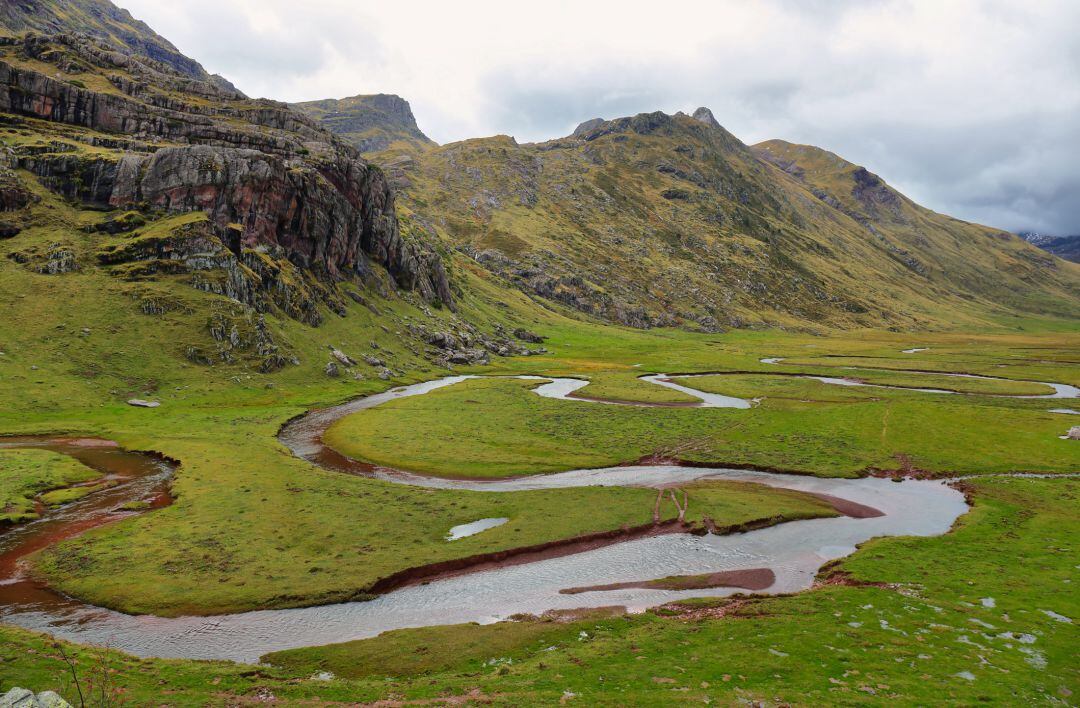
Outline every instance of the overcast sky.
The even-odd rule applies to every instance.
[[[1080,233],[1080,2],[1073,0],[787,0],[561,1],[260,0],[116,0],[214,73],[221,73],[250,95],[293,101],[382,92],[399,94],[410,101],[422,130],[440,143],[504,132],[524,143],[567,135],[578,122],[597,116],[609,118],[658,109],[671,112],[709,106],[721,123],[748,144],[774,137],[824,147],[872,170],[923,205],[960,217],[1012,230],[1031,229],[1054,233]]]

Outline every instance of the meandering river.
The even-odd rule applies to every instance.
[[[119,486],[47,513],[41,519],[0,535],[0,620],[80,642],[105,644],[141,656],[225,659],[251,663],[269,651],[369,637],[390,629],[448,623],[497,621],[518,613],[590,606],[626,605],[632,612],[681,598],[735,594],[736,588],[677,591],[631,588],[566,595],[558,592],[566,588],[624,582],[669,576],[769,567],[777,578],[765,593],[790,592],[809,587],[822,563],[851,553],[859,543],[878,536],[943,534],[967,508],[962,493],[938,481],[820,478],[731,469],[665,466],[623,466],[501,480],[461,481],[427,477],[358,464],[321,445],[321,433],[339,417],[401,397],[421,395],[467,378],[455,376],[405,387],[309,413],[284,425],[279,437],[295,454],[332,469],[369,474],[393,483],[505,493],[519,490],[587,486],[656,486],[709,478],[739,481],[828,495],[878,509],[883,515],[872,518],[841,517],[800,521],[734,535],[665,534],[623,542],[576,554],[453,577],[392,591],[370,601],[203,617],[167,618],[129,615],[88,605],[61,595],[20,575],[19,561],[28,553],[117,516],[116,509],[128,500],[159,500],[172,465],[156,457],[123,451],[105,442],[26,438],[4,440],[4,447],[46,447],[75,457],[118,476]],[[562,399],[585,384],[576,379],[548,379],[534,390],[538,394]],[[705,405],[725,405],[721,400],[700,395]]]

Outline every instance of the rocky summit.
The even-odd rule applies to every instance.
[[[415,148],[424,148],[436,145],[418,127],[410,105],[407,101],[396,95],[384,94],[354,96],[341,99],[328,99],[290,104],[295,108],[316,120],[324,127],[353,145],[362,153],[384,152],[392,147]]]

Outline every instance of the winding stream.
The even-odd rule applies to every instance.
[[[223,659],[252,663],[269,651],[370,637],[391,629],[451,623],[497,621],[517,613],[624,604],[632,612],[681,598],[735,594],[738,588],[717,588],[680,591],[636,588],[563,594],[559,591],[574,587],[616,584],[661,577],[768,567],[776,576],[766,593],[785,593],[809,588],[823,563],[852,553],[857,545],[876,536],[943,534],[967,508],[963,495],[942,481],[906,480],[900,483],[881,478],[833,479],[720,468],[685,467],[677,465],[612,467],[497,480],[451,480],[372,466],[352,460],[322,444],[322,433],[340,417],[403,397],[419,395],[475,377],[451,376],[384,392],[302,415],[283,426],[278,437],[294,454],[329,469],[372,476],[390,483],[495,493],[588,486],[659,486],[708,479],[739,481],[830,496],[878,509],[883,515],[869,518],[840,517],[799,521],[734,535],[666,534],[637,539],[566,556],[446,578],[389,592],[371,601],[203,617],[168,618],[126,615],[68,598],[23,576],[20,563],[28,554],[93,527],[133,513],[119,510],[127,501],[146,500],[153,507],[168,504],[167,482],[174,465],[153,455],[125,451],[108,441],[61,438],[3,438],[0,447],[39,447],[70,455],[119,483],[0,535],[0,620],[80,642],[104,644],[142,656]],[[619,401],[596,401],[570,396],[589,382],[570,378],[519,377],[544,382],[532,390],[538,395],[571,401],[634,405]],[[642,378],[699,397],[701,407],[748,408],[750,401],[700,392],[657,374]],[[1055,397],[1080,397],[1075,387],[1051,383]]]
[[[1,573],[8,578],[0,588],[0,620],[81,642],[104,644],[142,656],[227,659],[251,663],[269,651],[369,637],[394,628],[477,621],[492,622],[517,613],[607,605],[626,605],[632,612],[681,598],[734,594],[736,587],[678,591],[634,588],[561,595],[563,589],[668,576],[757,568],[772,569],[776,580],[765,592],[789,592],[807,588],[823,563],[853,552],[856,545],[875,536],[943,534],[967,508],[961,493],[938,481],[867,479],[828,479],[740,470],[659,466],[625,466],[501,480],[463,481],[432,478],[360,465],[321,445],[321,433],[339,417],[398,398],[423,394],[466,378],[449,377],[389,391],[308,414],[284,425],[279,438],[297,455],[334,469],[371,474],[389,482],[500,493],[520,490],[585,486],[655,486],[704,479],[726,479],[829,495],[878,509],[884,514],[871,518],[840,517],[792,522],[756,531],[726,536],[674,534],[647,537],[571,555],[452,577],[389,592],[371,601],[203,617],[166,618],[128,615],[84,604],[19,576],[18,560],[70,532],[115,519],[115,508],[126,500],[147,498],[167,480],[171,467],[159,460],[95,443],[71,446],[67,440],[7,439],[4,446],[42,446],[83,459],[94,449],[102,457],[93,463],[111,469],[138,467],[118,486],[57,510],[0,538]],[[583,384],[575,379],[555,379],[534,389],[539,394],[563,399]]]
[[[820,376],[809,374],[775,374],[814,380],[833,385],[867,387],[945,394],[974,395],[999,398],[1032,399],[1047,399],[1080,398],[1080,388],[1069,384],[1013,379],[973,374],[903,369],[880,369],[881,371],[931,375],[950,377],[1038,384],[1053,389],[1053,393],[1020,395],[1014,394],[966,393],[945,389],[912,387],[906,386],[868,383],[850,378]],[[785,359],[782,357],[761,358],[760,363],[777,364]],[[709,376],[719,374],[690,374],[679,377]],[[773,375],[768,372],[758,372],[763,375]],[[1059,409],[1050,412],[1065,412]]]
[[[591,486],[660,486],[700,479],[727,479],[827,495],[880,509],[881,516],[870,518],[841,517],[788,522],[776,527],[732,535],[667,534],[645,537],[576,554],[452,577],[391,591],[371,601],[201,617],[133,616],[98,608],[63,596],[18,576],[17,559],[56,540],[58,528],[86,522],[93,527],[117,517],[115,508],[125,500],[153,498],[153,490],[163,487],[172,467],[165,462],[114,447],[72,446],[60,439],[6,439],[4,447],[47,447],[83,459],[91,448],[100,456],[94,463],[113,470],[136,463],[142,474],[129,475],[120,486],[47,514],[43,518],[0,537],[1,574],[9,577],[0,588],[2,621],[85,643],[103,643],[140,656],[222,658],[247,663],[270,651],[371,637],[394,628],[470,622],[493,622],[516,613],[622,604],[633,612],[681,598],[732,595],[738,588],[679,590],[632,588],[565,595],[558,591],[572,587],[633,582],[655,577],[768,567],[776,577],[766,593],[784,593],[809,587],[824,562],[852,553],[856,545],[880,535],[932,535],[944,533],[967,508],[961,493],[940,481],[865,479],[830,479],[716,468],[665,466],[623,466],[501,480],[455,480],[431,478],[360,465],[321,445],[322,431],[341,416],[406,396],[422,395],[466,378],[451,377],[404,387],[307,414],[283,426],[280,439],[300,457],[348,472],[370,474],[396,484],[494,492]],[[578,380],[559,379],[537,386],[536,393],[564,399]]]

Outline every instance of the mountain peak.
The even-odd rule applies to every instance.
[[[721,126],[714,116],[711,110],[706,107],[699,107],[692,113],[692,118],[711,127],[720,128]]]
[[[606,122],[603,118],[598,117],[581,122],[573,131],[572,136],[578,137],[594,130],[602,125]]]
[[[425,147],[436,144],[420,130],[408,100],[393,94],[370,94],[353,96],[340,99],[327,99],[290,104],[321,123],[323,127],[351,142],[363,153],[380,152],[400,141],[414,147]]]

